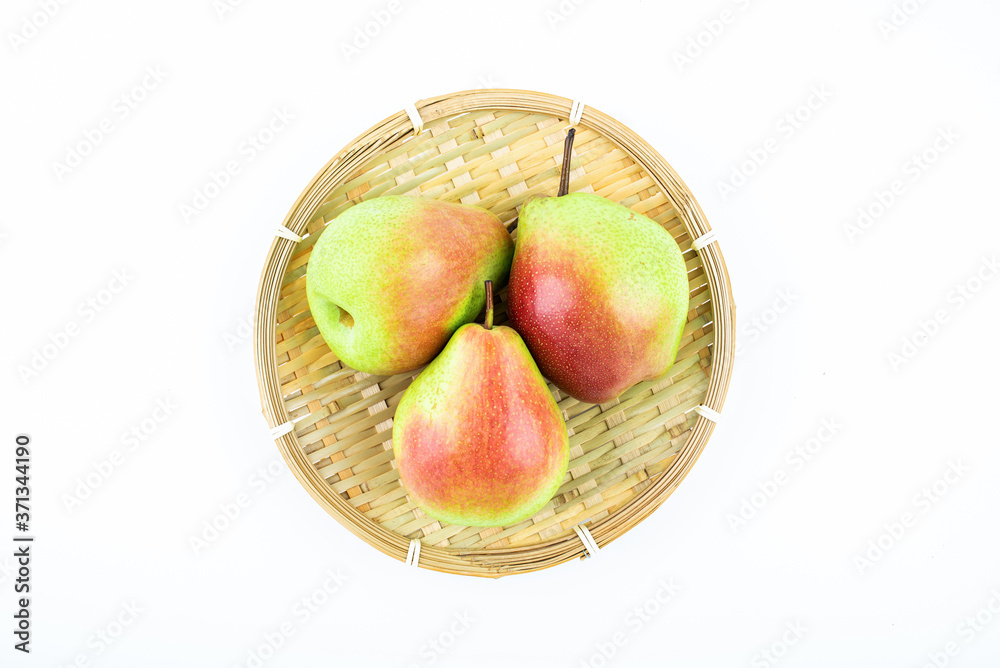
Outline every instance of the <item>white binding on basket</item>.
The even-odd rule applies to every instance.
[[[693,240],[691,244],[692,248],[697,251],[718,240],[717,234],[715,230],[712,230],[707,233]]]
[[[574,529],[584,546],[588,557],[592,557],[596,556],[600,549],[592,535],[585,525],[574,525]]]
[[[286,227],[284,226],[279,226],[276,231],[276,236],[296,242],[302,241],[303,237],[296,234]]]
[[[580,122],[585,105],[585,104],[577,100],[575,100],[572,105],[569,117],[569,124],[572,126],[577,126]]]
[[[285,423],[274,427],[269,430],[269,433],[272,439],[277,439],[293,431],[294,426],[292,420]]]
[[[419,567],[419,560],[421,545],[420,541],[414,538],[410,543],[405,563],[410,566]]]
[[[693,409],[695,413],[715,423],[719,423],[722,417],[721,413],[704,405],[698,405]]]
[[[414,128],[414,133],[418,135],[422,132],[424,123],[417,110],[415,104],[411,103],[406,106],[405,110]]]

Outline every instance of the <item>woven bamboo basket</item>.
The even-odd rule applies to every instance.
[[[293,205],[270,248],[258,289],[254,325],[254,356],[264,415],[287,465],[318,503],[361,539],[394,558],[436,571],[492,577],[538,570],[591,554],[625,533],[663,503],[690,470],[709,439],[726,394],[734,356],[733,298],[719,243],[709,242],[710,227],[692,194],[665,160],[633,131],[603,113],[561,97],[519,90],[478,90],[425,99],[375,125],[332,159],[311,181]],[[382,195],[417,195],[487,207],[510,227],[522,203],[532,194],[557,192],[564,140],[571,119],[577,130],[570,173],[570,192],[593,192],[648,215],[672,233],[687,260],[691,302],[677,362],[663,379],[638,384],[607,405],[582,404],[549,385],[569,428],[571,461],[564,483],[552,501],[531,519],[512,526],[489,528],[448,525],[428,517],[409,500],[395,469],[391,440],[394,409],[418,371],[390,377],[372,376],[344,366],[324,343],[312,319],[306,298],[305,279],[311,248],[326,225],[354,204]],[[494,322],[506,321],[506,290],[499,291]]]

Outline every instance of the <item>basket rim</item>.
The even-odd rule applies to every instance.
[[[277,309],[284,276],[297,243],[277,235],[271,244],[257,290],[254,313],[253,344],[255,369],[264,417],[271,429],[292,421],[282,397],[275,346]],[[587,554],[581,540],[573,531],[568,535],[525,546],[496,549],[463,549],[422,545],[419,566],[442,572],[490,577],[544,569]],[[417,133],[406,110],[402,110],[377,123],[349,143],[317,172],[294,202],[281,226],[300,236],[325,198],[323,185],[336,184],[386,147]],[[660,154],[626,125],[587,105],[576,125],[587,126],[617,145],[646,171],[674,207],[690,238],[695,239],[712,231],[707,218],[686,184]],[[320,505],[350,531],[385,554],[405,562],[411,541],[371,520],[335,492],[307,458],[293,429],[275,438],[279,452],[299,482]],[[689,473],[714,430],[715,423],[700,413],[688,438],[668,468],[651,478],[652,483],[606,517],[587,525],[599,547],[618,538],[655,511]],[[714,324],[714,341],[704,406],[721,413],[728,389],[735,355],[734,301],[728,272],[717,240],[698,250],[708,285]],[[515,89],[489,89],[464,91],[422,99],[413,105],[426,127],[457,114],[496,110],[547,114],[559,118],[569,118],[575,101],[551,94]]]

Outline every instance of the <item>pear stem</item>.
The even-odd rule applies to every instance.
[[[568,193],[569,185],[569,175],[572,156],[571,151],[575,134],[575,128],[570,128],[565,139],[563,160],[558,189],[557,196],[561,196]],[[511,223],[507,228],[509,234],[518,228],[519,216],[515,216]]]
[[[569,187],[569,179],[571,160],[572,158],[571,153],[575,132],[575,128],[570,128],[567,133],[564,145],[564,150],[561,175],[557,196],[562,196],[568,193]]]
[[[494,308],[493,299],[492,281],[488,279],[485,281],[486,297],[486,310],[484,326],[486,330],[491,330],[493,325]]]

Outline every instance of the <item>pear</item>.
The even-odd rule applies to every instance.
[[[584,403],[606,403],[637,382],[659,378],[667,372],[676,358],[689,304],[689,289],[684,258],[672,236],[656,222],[619,204],[593,194],[573,193],[530,200],[520,210],[516,248],[510,275],[508,312],[512,326],[521,334],[543,374],[559,388]]]
[[[567,471],[569,452],[567,428],[546,383],[520,337],[514,330],[503,326],[492,327],[492,287],[487,280],[487,311],[485,324],[468,324],[458,329],[441,354],[424,369],[405,392],[394,414],[393,447],[400,478],[411,500],[433,518],[453,524],[477,526],[504,526],[530,518],[554,496]]]
[[[481,287],[487,278],[501,284],[507,279],[514,246],[509,234],[495,215],[479,207],[404,196],[385,196],[355,205],[329,224],[311,252],[306,279],[308,303],[318,329],[331,350],[349,367],[376,375],[394,375],[424,366],[443,348],[457,328],[473,321],[482,310],[485,300]]]

